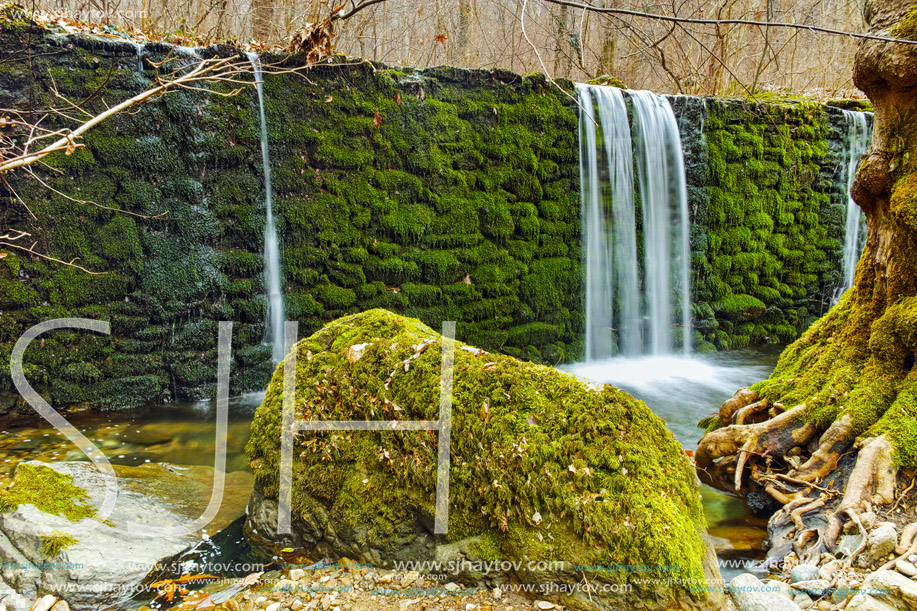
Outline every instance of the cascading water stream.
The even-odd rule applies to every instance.
[[[261,64],[257,53],[249,52],[248,56],[253,68],[259,107],[260,129],[265,195],[266,216],[264,258],[265,262],[265,276],[268,306],[267,319],[273,361],[278,364],[285,356],[283,327],[285,318],[281,286],[279,245],[272,207],[271,175],[268,146],[266,118],[264,108]]]
[[[677,122],[667,99],[646,91],[624,91],[602,86],[578,85],[580,112],[581,195],[586,274],[586,361],[609,359],[617,353],[627,356],[672,354],[676,343],[673,330],[679,324],[683,330],[683,352],[690,355],[691,329],[689,216],[683,156]],[[637,243],[638,227],[635,205],[634,166],[636,162],[642,217],[643,251],[642,291]],[[633,111],[633,127],[628,120],[627,98]]]
[[[869,145],[871,135],[869,127],[867,113],[843,110],[847,132],[846,183],[847,204],[846,209],[845,237],[843,248],[843,285],[838,293],[838,296],[853,285],[856,265],[865,243],[861,210],[851,197],[851,190],[858,166]]]

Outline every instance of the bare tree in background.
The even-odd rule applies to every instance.
[[[693,94],[747,94],[748,90],[808,92],[825,97],[851,93],[850,69],[856,42],[852,39],[801,30],[783,30],[727,24],[669,22],[623,14],[606,14],[591,10],[610,8],[697,20],[742,20],[792,22],[858,33],[864,29],[859,0],[665,0],[650,4],[633,0],[580,0],[575,7],[552,0],[530,0],[523,15],[523,0],[433,0],[419,4],[416,0],[189,0],[180,4],[161,0],[121,0],[104,4],[105,18],[115,24],[142,27],[183,44],[202,44],[224,39],[246,42],[252,39],[268,47],[286,47],[295,32],[332,20],[335,52],[397,65],[426,66],[448,62],[463,67],[500,67],[522,72],[547,69],[555,76],[583,80],[609,73],[633,87]],[[86,0],[45,0],[37,6],[78,16]],[[524,20],[531,44],[523,36],[520,21]]]

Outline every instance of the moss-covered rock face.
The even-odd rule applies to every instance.
[[[280,231],[285,310],[308,334],[341,315],[381,306],[437,326],[443,320],[458,320],[458,339],[525,359],[554,364],[581,358],[583,325],[577,109],[572,99],[540,76],[441,68],[418,71],[351,63],[317,67],[306,75],[268,75],[264,86],[277,224]],[[7,177],[37,218],[33,219],[12,193],[1,193],[1,223],[33,234],[41,251],[108,273],[95,276],[11,252],[0,261],[0,362],[6,362],[16,338],[29,326],[54,317],[77,316],[110,321],[111,337],[55,330],[26,352],[26,375],[53,406],[85,402],[104,409],[131,408],[150,400],[195,400],[215,395],[217,320],[235,320],[231,393],[263,389],[272,371],[265,327],[263,239],[265,218],[257,98],[253,88],[231,98],[191,91],[175,92],[97,126],[74,154],[48,157],[47,163],[64,174],[36,166],[37,174],[60,193],[20,176]],[[842,196],[829,176],[839,164],[827,143],[836,141],[828,110],[801,102],[749,106],[741,102],[678,97],[672,99],[684,133],[694,230],[695,344],[702,351],[791,338],[809,323],[830,296],[837,273],[843,224]],[[53,89],[97,112],[150,86],[151,68],[139,69],[136,47],[126,42],[51,35],[19,21],[0,25],[0,105],[24,107],[54,104]],[[0,368],[0,413],[18,401],[5,367]],[[165,219],[144,219],[73,201],[65,196],[147,216],[165,213]],[[150,42],[143,57],[160,61],[171,48]],[[301,57],[267,56],[262,63],[297,62]],[[202,53],[233,53],[223,46]]]
[[[295,542],[315,553],[349,557],[384,565],[399,560],[555,560],[567,563],[559,570],[523,568],[511,576],[524,581],[582,582],[576,565],[622,565],[622,571],[589,569],[589,581],[632,587],[630,593],[592,593],[598,607],[622,609],[622,600],[640,600],[650,608],[691,608],[704,604],[673,583],[704,583],[704,520],[691,464],[670,432],[645,404],[610,386],[594,387],[555,369],[484,351],[456,342],[452,418],[449,534],[439,538],[433,535],[437,447],[436,432],[309,432],[297,436],[294,449],[292,518]],[[296,345],[296,417],[301,420],[438,420],[442,337],[421,322],[379,309],[338,319]],[[283,364],[276,370],[262,405],[256,413],[247,450],[257,483],[247,532],[263,543],[276,531]],[[582,591],[564,603],[585,607],[589,598]],[[623,565],[645,565],[649,571],[628,573]]]

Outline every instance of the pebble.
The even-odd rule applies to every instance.
[[[547,611],[554,608],[555,606],[554,604],[548,601],[543,600],[535,601],[535,607],[543,611]]]
[[[501,599],[503,595],[502,590],[499,588],[494,588],[492,592],[493,598],[497,600]]]
[[[306,574],[305,570],[299,568],[295,568],[290,570],[289,575],[289,579],[294,581],[299,580],[305,578]]]
[[[408,587],[420,578],[420,574],[416,571],[410,571],[402,577],[400,582],[402,587]]]
[[[274,602],[266,607],[266,611],[280,611],[281,606],[281,602]]]
[[[300,609],[302,609],[304,605],[302,601],[298,599],[296,599],[291,603],[290,607],[291,611],[300,611]]]
[[[789,574],[791,583],[796,583],[814,580],[819,578],[819,568],[812,564],[799,564],[792,569]]]
[[[54,605],[57,601],[56,597],[52,595],[47,595],[38,599],[32,607],[30,611],[49,611]]]
[[[911,563],[904,560],[898,560],[895,564],[896,570],[904,575],[912,578],[917,576],[917,566]]]
[[[815,604],[811,597],[804,593],[800,593],[793,598],[793,602],[797,605],[803,610],[812,608]]]
[[[446,591],[450,592],[454,592],[460,590],[460,586],[457,584],[453,582],[448,582],[444,587]]]

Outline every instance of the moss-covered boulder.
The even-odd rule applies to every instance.
[[[284,364],[277,368],[253,423],[247,450],[256,483],[246,531],[257,545],[294,544],[315,558],[344,556],[379,565],[436,560],[449,564],[429,568],[433,573],[461,572],[466,579],[494,582],[510,580],[539,584],[560,584],[553,596],[572,608],[612,608],[671,609],[719,608],[711,596],[689,594],[690,584],[703,586],[720,575],[706,545],[700,499],[691,464],[670,432],[645,404],[611,386],[590,385],[561,371],[456,343],[455,355],[448,535],[433,535],[437,445],[436,432],[308,432],[297,435],[293,455],[292,542],[276,535]],[[297,344],[296,417],[300,420],[436,420],[439,416],[441,336],[421,322],[378,309],[338,319]],[[489,573],[462,561],[514,561],[513,569]],[[589,583],[595,589],[569,591]],[[553,567],[536,561],[557,561]]]

